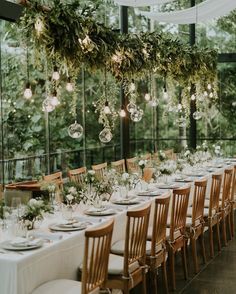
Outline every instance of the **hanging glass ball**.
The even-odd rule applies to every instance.
[[[107,143],[111,141],[113,136],[110,129],[106,127],[99,133],[99,138],[102,143]]]
[[[193,118],[196,120],[198,120],[202,118],[202,113],[199,111],[195,111],[193,114]]]
[[[51,99],[51,104],[54,106],[58,106],[60,103],[56,95],[54,96],[52,96]]]
[[[48,97],[43,101],[42,106],[42,110],[45,112],[52,112],[55,108],[55,106],[53,105],[50,97]]]
[[[127,111],[131,113],[137,109],[137,105],[133,102],[131,101],[127,106]]]
[[[137,122],[141,121],[143,114],[143,110],[138,108],[130,114],[132,115],[130,116],[132,121]]]
[[[82,137],[83,133],[83,127],[75,121],[75,123],[70,125],[68,128],[68,132],[69,136],[75,139],[80,139]]]

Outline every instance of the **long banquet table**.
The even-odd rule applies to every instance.
[[[41,235],[49,236],[47,241],[45,241],[42,247],[34,250],[20,251],[8,251],[0,249],[0,294],[29,294],[37,287],[41,284],[51,280],[63,278],[76,280],[78,267],[82,263],[84,247],[84,231],[64,232],[53,233],[48,229],[48,225],[57,221],[59,217],[58,214],[45,219],[39,230]],[[98,226],[112,217],[115,221],[112,241],[114,242],[124,237],[125,231],[126,217],[125,217],[127,209],[134,209],[142,206],[146,203],[152,203],[151,220],[153,213],[154,201],[155,197],[145,197],[141,196],[139,204],[125,207],[120,205],[112,206],[116,211],[116,215],[100,217],[92,217],[83,215],[82,208],[77,215],[83,217],[83,220],[90,222],[89,228]],[[230,165],[226,165],[213,172],[222,172],[224,167]],[[4,234],[0,231],[0,242],[3,241]],[[210,178],[211,173],[209,171],[204,177]],[[208,181],[208,191],[210,187],[210,181]],[[186,185],[186,182],[179,185]],[[193,187],[190,193],[193,194]],[[164,193],[167,191],[163,189],[162,192]],[[193,181],[191,184],[193,186]]]

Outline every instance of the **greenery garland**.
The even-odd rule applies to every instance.
[[[26,8],[20,23],[24,36],[30,36],[34,41],[36,49],[41,51],[44,47],[48,58],[52,65],[55,64],[60,65],[61,70],[67,70],[70,74],[75,76],[79,71],[82,65],[91,70],[103,70],[106,68],[115,76],[118,81],[140,77],[144,77],[152,71],[156,74],[166,77],[170,77],[177,81],[181,86],[186,86],[192,83],[199,84],[203,91],[208,83],[214,83],[216,77],[217,51],[204,48],[192,47],[179,41],[170,34],[152,32],[154,33],[130,34],[122,35],[101,23],[97,23],[95,17],[97,6],[88,5],[82,8],[79,0],[75,0],[71,3],[64,4],[59,0],[50,1],[50,7],[43,6],[44,2],[35,0],[29,2],[25,2]],[[36,30],[38,24],[41,30]]]

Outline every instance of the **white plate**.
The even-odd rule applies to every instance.
[[[30,240],[29,243],[24,245],[22,244],[14,244],[10,243],[13,241],[9,240],[7,241],[5,241],[0,244],[0,247],[7,250],[18,251],[28,250],[40,248],[43,245],[44,241],[42,240],[40,240],[36,243],[30,243]]]
[[[151,190],[149,191],[142,191],[137,193],[138,196],[158,196],[162,194],[164,193],[158,190],[153,190],[155,191]]]
[[[160,189],[176,189],[180,188],[180,185],[172,183],[170,184],[159,184],[158,187]]]
[[[74,231],[83,230],[87,228],[87,223],[83,222],[85,223],[74,223],[69,225],[61,223],[62,224],[51,224],[49,227],[50,230],[57,231]]]
[[[107,209],[100,211],[102,210],[95,210],[93,207],[92,209],[88,209],[84,211],[84,214],[94,216],[103,216],[112,215],[116,213],[115,210],[111,209]]]
[[[140,202],[136,199],[116,199],[112,200],[113,205],[114,204],[123,205],[130,205],[139,204]]]

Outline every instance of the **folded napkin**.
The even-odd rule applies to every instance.
[[[137,195],[142,196],[155,196],[160,195],[163,193],[161,191],[157,190],[151,190],[147,191],[142,191],[137,193]]]
[[[37,239],[32,239],[32,240],[24,238],[19,237],[17,238],[16,238],[10,241],[10,243],[12,246],[23,247],[32,246],[36,246],[42,244],[42,239],[36,238]]]
[[[58,233],[52,233],[42,232],[38,231],[40,232],[33,232],[31,236],[38,238],[50,240],[54,241],[55,239],[55,241],[60,240],[63,238],[63,235]]]

